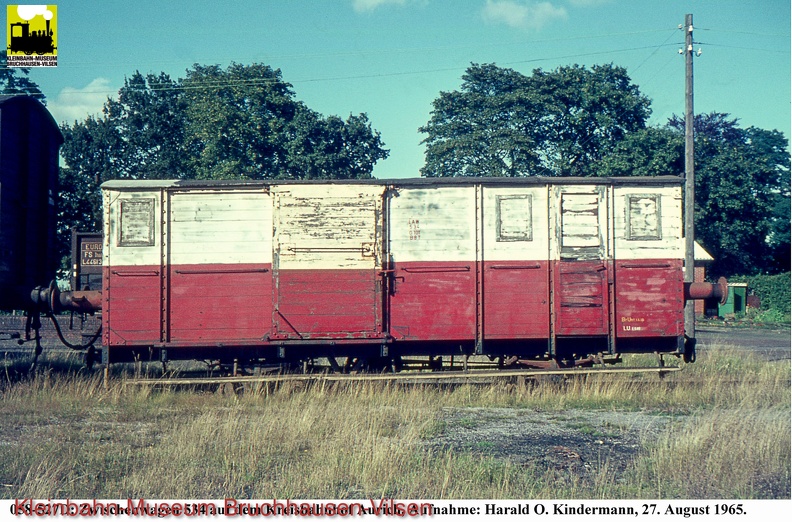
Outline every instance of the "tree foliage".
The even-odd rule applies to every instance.
[[[474,65],[464,73],[461,91],[444,92],[434,101],[430,122],[419,131],[429,134],[423,141],[427,145],[426,164],[422,171],[423,176],[517,176],[530,174],[541,168],[539,128],[544,117],[542,113],[543,103],[538,94],[530,91],[527,78],[512,70],[499,68],[492,64]]]
[[[711,273],[718,275],[773,273],[789,270],[790,256],[789,204],[790,200],[790,159],[788,151],[788,140],[777,130],[770,131],[754,127],[740,128],[737,120],[724,113],[696,115],[694,119],[696,195],[696,237],[716,258]],[[677,116],[670,118],[669,127],[682,135],[685,123]]]
[[[561,67],[552,71],[535,70],[530,77],[492,64],[472,65],[465,71],[459,91],[443,92],[434,101],[430,121],[419,130],[426,133],[426,163],[421,172],[425,176],[525,176],[529,175],[624,176],[684,175],[684,121],[674,116],[665,127],[648,127],[646,123],[650,113],[650,101],[631,82],[624,69],[610,65]],[[790,269],[790,161],[787,139],[779,132],[752,127],[744,129],[726,113],[712,113],[695,116],[696,237],[717,259],[709,272],[714,275],[773,273]]]
[[[284,176],[287,165],[285,145],[289,138],[287,133],[301,107],[288,83],[282,80],[280,72],[259,64],[248,66],[233,64],[225,71],[218,66],[196,66],[188,72],[183,84],[187,101],[188,135],[186,141],[196,176],[203,179],[224,178],[241,178],[260,179]]]
[[[143,75],[136,71],[132,76],[126,79],[117,99],[108,99],[104,106],[103,117],[99,123],[105,125],[106,129],[94,138],[108,146],[107,154],[108,168],[101,177],[101,181],[115,178],[138,179],[182,179],[192,177],[186,163],[186,151],[184,146],[187,104],[178,82],[173,80],[166,73]],[[70,151],[80,149],[81,141],[74,142],[67,137],[64,147]],[[81,128],[81,124],[74,124],[71,129]],[[70,167],[69,158],[64,155]]]
[[[593,171],[599,176],[643,176],[684,175],[684,135],[677,132],[673,129],[665,127],[648,127],[627,134],[619,141],[612,145],[612,151],[595,165]]]
[[[68,165],[61,168],[59,174],[59,234],[74,227],[83,230],[101,230],[102,216],[100,194],[98,188],[102,181],[113,177],[115,160],[111,157],[113,148],[119,148],[120,144],[113,147],[107,144],[118,142],[119,138],[107,120],[89,117],[83,124],[72,128],[65,126],[60,127],[65,139],[60,155],[68,161]],[[79,147],[69,146],[79,143]]]
[[[61,194],[68,208],[76,212],[91,209],[91,218],[63,213],[64,226],[101,221],[100,183],[112,179],[269,179],[369,178],[376,162],[387,157],[388,152],[365,114],[350,115],[345,121],[336,116],[324,117],[296,99],[292,86],[283,80],[280,71],[261,64],[233,64],[226,68],[195,64],[184,79],[174,80],[164,73],[144,75],[137,71],[127,78],[116,99],[108,99],[100,116],[61,126],[65,139],[61,152],[65,164],[61,174]]]
[[[608,155],[615,145],[630,133],[643,129],[650,114],[650,102],[630,80],[624,69],[611,65],[595,65],[590,70],[578,65],[564,67],[548,72],[537,69],[529,76],[490,64],[473,64],[466,70],[460,91],[444,92],[434,101],[430,121],[418,130],[428,135],[423,141],[426,145],[426,164],[422,171],[423,176],[487,175],[492,176],[560,175],[591,175],[596,173],[597,162]]]
[[[624,68],[608,65],[595,65],[589,70],[579,66],[563,67],[551,72],[535,70],[532,78],[538,83],[540,91],[548,101],[547,109],[549,113],[546,132],[543,142],[549,170],[559,175],[595,176],[599,161],[611,153],[614,147],[630,133],[644,129],[651,113],[650,102],[631,81]]]
[[[291,85],[283,81],[280,71],[258,63],[248,66],[233,64],[226,70],[213,66],[194,66],[182,83],[187,107],[186,146],[191,162],[191,170],[201,179],[234,178],[262,179],[273,178],[302,179],[369,178],[376,162],[387,157],[388,151],[383,149],[379,134],[373,131],[366,115],[350,115],[345,121],[336,116],[324,117],[296,99]]]
[[[29,68],[8,67],[7,62],[7,50],[0,50],[0,94],[6,95],[17,94],[25,94],[33,97],[46,105],[46,98],[36,83],[28,78],[29,72]]]

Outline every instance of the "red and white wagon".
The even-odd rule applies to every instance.
[[[489,355],[543,360],[580,359],[589,355],[640,352],[681,353],[684,349],[684,316],[682,180],[676,177],[588,178],[529,177],[287,182],[110,181],[104,184],[103,335],[105,362],[128,361],[138,357],[166,360],[201,358],[282,361],[331,356],[350,356],[371,360],[394,360],[406,355]]]

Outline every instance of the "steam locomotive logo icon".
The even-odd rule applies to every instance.
[[[27,67],[57,66],[57,5],[7,5],[7,54],[8,66]]]

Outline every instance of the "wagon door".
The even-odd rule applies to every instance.
[[[360,339],[381,337],[382,333],[382,246],[382,186],[364,185],[306,185],[283,185],[276,190],[274,211],[275,227],[273,267],[273,339]]]
[[[259,340],[270,330],[271,280],[270,268],[272,247],[271,198],[265,191],[236,189],[219,191],[197,189],[170,192],[168,204],[169,216],[167,245],[170,259],[169,282],[169,340],[173,342],[226,342]]]
[[[396,340],[454,342],[480,341],[480,300],[478,269],[479,251],[477,237],[478,217],[478,190],[472,185],[419,185],[399,187],[389,191],[388,212],[392,283],[390,289],[389,308],[390,332]]]
[[[547,188],[543,186],[506,186],[485,187],[484,194],[483,266],[484,282],[484,331],[486,340],[547,339],[549,334],[549,285],[547,219]]]
[[[555,336],[600,336],[609,334],[609,313],[610,303],[608,287],[608,233],[607,192],[605,187],[595,186],[564,186],[556,188],[557,194],[555,201],[558,206],[556,229],[557,250],[559,258],[555,268],[553,289],[554,331]]]

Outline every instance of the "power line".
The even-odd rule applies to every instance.
[[[718,44],[703,42],[695,42],[698,44],[707,45],[711,47],[716,47],[736,49],[745,50],[776,53],[789,54],[791,50],[787,49],[782,50],[780,49],[766,49],[749,47],[728,45],[722,44]]]
[[[581,53],[570,55],[559,56],[550,58],[540,58],[528,60],[506,62],[505,65],[517,64],[553,60],[563,59],[584,57],[616,53],[650,49],[655,49],[664,45],[677,45],[675,44],[661,44],[661,46],[646,46],[604,51],[599,51],[587,53]]]
[[[670,33],[666,39],[654,49],[654,51],[647,56],[639,65],[632,69],[632,73],[637,70],[651,59],[662,47],[666,46],[671,39],[678,34],[676,29],[671,33]]]
[[[192,83],[188,80],[180,85],[175,85],[176,81],[172,84],[150,84],[144,88],[138,89],[134,87],[128,87],[133,89],[154,91],[158,92],[171,91],[207,90],[226,87],[249,86],[272,84],[280,82],[291,84],[370,79],[437,73],[464,70],[468,65],[448,67],[383,73],[326,77],[299,79],[288,81],[272,78],[246,79],[198,82]],[[556,56],[536,58],[527,60],[504,62],[503,65],[512,65],[578,58],[650,49],[655,50],[649,57],[656,53],[659,48],[665,46],[678,45],[664,43],[657,46],[644,46]],[[116,92],[111,90],[99,90],[95,91],[79,91],[79,94],[106,94]],[[639,66],[646,62],[646,59]]]
[[[417,53],[438,52],[446,52],[456,50],[516,46],[543,43],[550,43],[641,35],[667,31],[668,28],[636,31],[606,33],[593,35],[587,35],[502,42],[482,43],[459,45],[419,47],[409,47],[386,49],[359,49],[343,51],[308,53],[274,54],[263,53],[267,59],[274,60],[317,58],[356,56],[373,54],[380,55]],[[148,63],[155,64],[179,64],[189,61],[197,63],[214,63],[218,60],[210,59],[196,59],[192,60],[153,60]],[[88,67],[98,63],[106,66],[106,62],[71,62],[58,67]],[[112,64],[120,66],[133,65],[137,62],[123,62],[115,60]]]
[[[696,31],[704,31],[718,33],[737,34],[741,34],[753,36],[757,36],[778,37],[790,38],[790,34],[778,33],[765,33],[748,31],[728,30],[715,29],[695,27]]]

